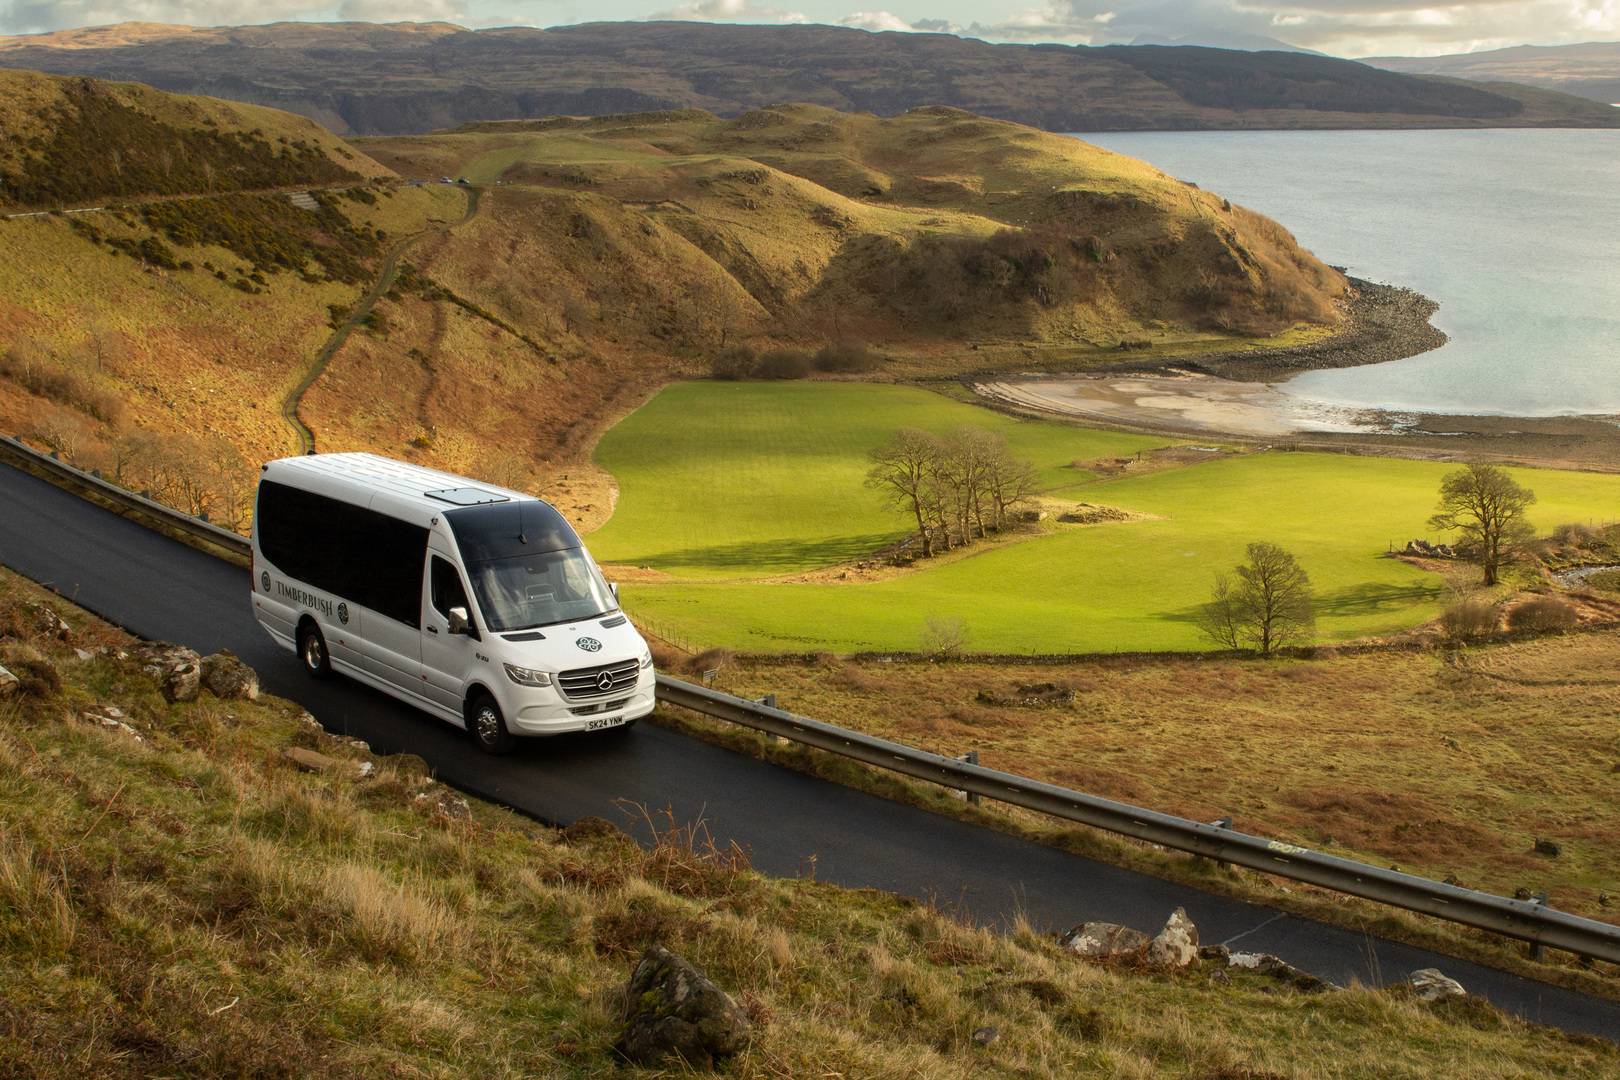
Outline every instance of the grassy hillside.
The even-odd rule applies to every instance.
[[[753,1023],[752,1044],[725,1067],[731,1076],[1300,1077],[1597,1076],[1620,1068],[1613,1044],[1525,1026],[1476,1001],[1429,1007],[1398,990],[1308,994],[1266,977],[1198,962],[1178,975],[1089,965],[1064,954],[1029,926],[1002,935],[966,927],[924,907],[888,896],[754,874],[742,853],[714,850],[689,831],[664,827],[648,851],[605,824],[559,832],[459,796],[428,780],[419,758],[382,758],[318,731],[295,705],[214,699],[170,705],[124,651],[126,637],[7,575],[0,580],[0,659],[23,680],[0,711],[0,1058],[19,1076],[670,1076],[669,1070],[627,1070],[609,1049],[619,1029],[617,993],[644,947],[660,941],[698,964],[741,1004]],[[301,773],[282,754],[293,746],[327,755],[326,772]],[[41,631],[41,600],[67,615],[70,642]],[[998,1033],[987,1048],[971,1037],[986,1026]],[[101,725],[114,706],[127,728]]]
[[[730,121],[693,111],[608,118],[483,125],[448,135],[362,142],[367,152],[406,174],[453,173],[518,189],[495,192],[494,211],[546,237],[547,289],[566,290],[597,310],[611,303],[624,329],[649,331],[672,345],[716,350],[731,341],[769,334],[823,341],[843,337],[901,343],[995,339],[1113,345],[1153,324],[1167,334],[1214,330],[1252,336],[1335,323],[1344,279],[1298,247],[1281,226],[1138,162],[1074,140],[949,109],[918,109],[888,120],[802,105],[756,110]],[[514,311],[542,300],[521,278],[506,283]],[[472,263],[493,276],[499,263],[485,257]],[[489,243],[468,232],[467,244]]]
[[[385,169],[308,120],[284,112],[209,98],[170,95],[133,83],[115,83],[0,70],[0,208],[72,206],[105,198],[203,194],[296,186],[341,184],[390,175]]]
[[[300,23],[204,28],[129,23],[0,40],[0,65],[136,79],[176,89],[216,93],[299,111],[340,132],[395,134],[427,131],[476,120],[700,108],[730,116],[783,101],[807,101],[834,108],[891,115],[921,106],[946,105],[1059,131],[1559,125],[1617,126],[1620,119],[1590,102],[1573,99],[1560,111],[1479,86],[1452,86],[1320,55],[1148,46],[1096,48],[992,43],[948,34],[880,33],[826,25],[734,25],[668,20],[472,30],[444,23]]]
[[[749,386],[696,383],[668,388],[604,437],[597,458],[619,481],[618,509],[591,543],[599,558],[623,564],[628,605],[685,640],[757,651],[917,650],[928,618],[960,616],[976,652],[1047,653],[1207,648],[1191,617],[1208,598],[1213,573],[1239,562],[1245,544],[1263,538],[1293,551],[1313,578],[1321,641],[1397,632],[1439,613],[1441,579],[1384,554],[1425,530],[1445,463],[1277,451],[1183,456],[1102,477],[1072,464],[1131,454],[1164,441],[1089,431],[1054,422],[1009,420],[904,388],[847,385]],[[1002,542],[901,573],[816,573],[776,580],[872,551],[908,528],[902,515],[884,512],[876,494],[862,485],[867,451],[903,425],[938,430],[965,424],[1005,431],[1013,448],[1039,466],[1055,512],[1080,500],[1134,512],[1139,519],[1087,527],[1046,521],[1014,542]],[[1620,505],[1620,476],[1525,469],[1519,476],[1539,497],[1531,518],[1542,531],[1566,522],[1611,521]],[[776,507],[780,515],[751,513],[751,506]]]

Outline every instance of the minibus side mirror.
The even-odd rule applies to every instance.
[[[449,633],[453,635],[470,633],[470,620],[468,611],[465,607],[457,606],[449,609],[447,613]]]
[[[610,582],[609,585],[610,590],[615,601],[615,603],[619,603],[619,585],[615,582]]]

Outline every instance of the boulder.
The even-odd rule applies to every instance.
[[[991,1024],[977,1029],[971,1035],[972,1044],[979,1047],[987,1047],[999,1037],[999,1029]]]
[[[1171,915],[1159,933],[1148,946],[1147,955],[1150,962],[1157,966],[1173,968],[1184,968],[1199,956],[1199,941],[1197,929],[1184,910],[1178,907]]]
[[[17,692],[21,687],[21,680],[8,669],[0,665],[0,697],[8,697]]]
[[[1087,922],[1075,927],[1059,938],[1060,946],[1079,956],[1093,959],[1122,957],[1140,954],[1146,950],[1151,940],[1146,934],[1123,925],[1106,922]]]
[[[1228,958],[1228,966],[1236,968],[1250,970],[1276,979],[1298,990],[1310,992],[1340,989],[1336,985],[1299,969],[1272,954],[1243,953],[1231,953]]]
[[[156,681],[165,698],[171,702],[189,701],[195,699],[202,685],[202,659],[195,651],[180,645],[153,642],[140,645],[132,653],[141,670]]]
[[[201,660],[201,683],[216,697],[222,699],[234,699],[257,700],[260,692],[259,681],[254,670],[228,651],[220,651]]]
[[[1409,976],[1408,981],[1417,997],[1425,1002],[1435,1002],[1466,997],[1467,993],[1461,984],[1447,976],[1437,969],[1430,968],[1414,971]]]
[[[327,772],[339,765],[337,759],[303,747],[293,747],[283,750],[281,757],[303,771],[310,772]]]
[[[1537,837],[1534,842],[1534,851],[1539,854],[1555,858],[1561,855],[1561,845],[1555,841]]]
[[[99,705],[80,714],[83,720],[128,736],[138,742],[145,741],[140,733],[126,721],[124,712],[119,707],[111,705]]]
[[[652,1065],[678,1061],[692,1068],[707,1069],[744,1048],[749,1040],[751,1025],[742,1008],[693,965],[660,945],[653,945],[642,955],[625,989],[624,1028],[613,1046],[616,1052],[632,1063]]]
[[[72,636],[71,628],[52,607],[42,602],[35,601],[24,605],[24,610],[36,631],[45,636],[54,638],[63,642],[69,641]]]

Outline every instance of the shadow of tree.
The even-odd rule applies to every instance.
[[[1397,585],[1385,583],[1366,582],[1326,593],[1319,593],[1314,597],[1313,606],[1317,617],[1350,617],[1392,613],[1433,599],[1437,591],[1435,586],[1424,584]],[[1200,603],[1171,611],[1154,612],[1154,617],[1168,621],[1192,624],[1197,622],[1205,604]]]
[[[700,568],[765,574],[835,565],[864,557],[899,538],[904,533],[884,533],[800,540],[788,538],[740,542],[617,557],[612,561],[625,565],[644,565],[659,569]]]

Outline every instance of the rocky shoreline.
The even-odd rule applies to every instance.
[[[1303,346],[1210,354],[1149,364],[1113,366],[1104,370],[1141,372],[1174,368],[1240,381],[1275,382],[1299,371],[1369,365],[1399,360],[1438,348],[1447,342],[1447,335],[1429,322],[1439,303],[1412,289],[1350,277],[1355,292],[1346,303],[1346,323],[1340,331],[1326,340]]]

